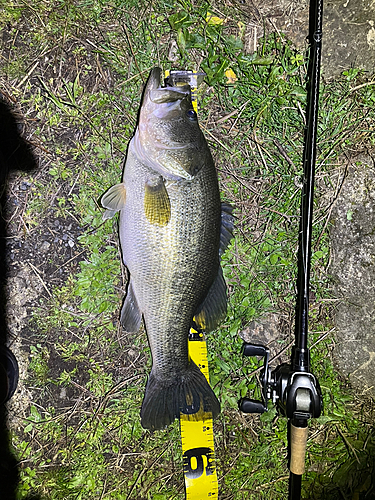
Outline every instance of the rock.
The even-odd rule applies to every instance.
[[[40,247],[40,251],[44,253],[48,251],[50,248],[51,244],[47,241],[43,241],[43,242]]]
[[[334,223],[330,232],[332,262],[329,270],[334,280],[335,294],[340,299],[335,316],[337,343],[334,350],[334,361],[341,373],[349,378],[352,385],[359,390],[375,396],[375,165],[371,157],[361,155],[349,168],[348,173],[332,213]]]
[[[259,344],[266,346],[270,349],[270,356],[271,358],[275,356],[287,345],[285,341],[285,328],[281,317],[274,313],[269,313],[268,315],[256,321],[251,322],[248,327],[239,333],[240,338],[248,343]],[[290,359],[285,355],[281,361],[281,357],[279,361],[285,362]]]
[[[338,76],[343,70],[353,67],[362,69],[373,74],[375,67],[375,30],[374,26],[375,12],[375,3],[371,0],[336,0],[327,3],[324,14],[324,31],[323,66],[324,72],[329,76]]]
[[[367,72],[373,73],[375,69],[375,2],[371,0],[333,0],[324,2],[323,11],[322,75],[327,79],[339,76],[343,71],[353,67],[365,70]],[[283,33],[301,50],[306,46],[306,40],[308,33],[309,11],[309,1],[285,0],[276,0],[260,5],[259,10],[260,14],[270,20],[270,24],[274,26]]]

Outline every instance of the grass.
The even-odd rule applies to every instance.
[[[285,326],[277,344],[286,349],[293,339],[297,243],[305,100],[306,58],[279,34],[266,32],[253,54],[247,49],[245,15],[220,3],[214,8],[205,2],[158,3],[110,1],[60,2],[39,1],[19,3],[1,2],[3,10],[2,83],[26,116],[27,131],[40,157],[41,170],[30,177],[31,189],[22,218],[26,239],[37,239],[50,219],[80,227],[74,246],[80,266],[69,271],[68,257],[61,265],[68,271],[60,284],[48,283],[51,296],[45,295],[32,311],[28,381],[34,398],[26,412],[23,432],[13,431],[13,445],[20,462],[21,478],[18,494],[20,500],[37,494],[43,499],[184,499],[182,465],[177,422],[164,432],[146,433],[140,426],[139,411],[150,362],[145,332],[126,336],[119,327],[117,318],[126,283],[126,271],[121,267],[115,222],[102,222],[98,199],[107,187],[120,180],[123,158],[135,125],[143,85],[150,68],[157,64],[168,68],[169,41],[177,41],[177,67],[200,68],[208,75],[199,92],[201,124],[218,166],[223,198],[236,206],[236,237],[223,258],[230,299],[227,318],[218,331],[208,337],[211,382],[224,408],[215,425],[215,441],[221,499],[285,499],[288,481],[286,421],[272,409],[261,417],[238,414],[237,400],[248,392],[257,394],[257,360],[241,358],[239,331],[271,311],[281,316]],[[327,270],[329,255],[327,224],[340,172],[340,154],[373,145],[375,87],[365,85],[362,73],[354,69],[346,71],[340,80],[322,86],[317,171],[317,193],[314,218],[311,324],[312,366],[322,385],[325,413],[311,424],[303,498],[348,498],[365,488],[369,469],[374,466],[373,402],[360,403],[332,367],[331,354],[334,343],[330,286]],[[228,82],[227,69],[235,73],[235,82]]]

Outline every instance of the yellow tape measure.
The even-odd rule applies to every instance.
[[[193,420],[191,416],[180,413],[180,429],[183,455],[184,471],[186,491],[186,500],[213,500],[218,498],[218,482],[215,463],[213,429],[213,421],[211,413],[202,413],[201,420]],[[209,379],[206,342],[202,333],[198,333],[192,329],[188,344],[189,348],[189,355],[205,376],[209,383]]]
[[[212,413],[203,413],[197,418],[196,414],[192,416],[180,413],[180,427],[186,491],[186,500],[218,500],[218,482],[215,463]],[[204,73],[189,71],[173,71],[165,71],[165,77],[172,86],[176,86],[189,84],[191,88],[191,97],[194,110],[198,113],[197,98],[197,87],[203,79]],[[199,333],[192,329],[189,338],[189,356],[201,370],[209,383],[209,378],[206,342],[203,333]]]

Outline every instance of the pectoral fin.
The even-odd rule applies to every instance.
[[[131,279],[128,286],[127,292],[121,312],[120,319],[121,324],[125,331],[129,332],[134,333],[138,331],[140,327],[142,316],[133,288]]]
[[[114,216],[116,212],[124,208],[126,200],[126,191],[124,183],[120,183],[113,186],[102,196],[101,201],[102,206],[107,209],[103,216],[104,220],[108,219]]]
[[[146,217],[151,224],[155,224],[161,226],[167,225],[171,216],[171,209],[170,200],[162,176],[157,176],[147,181],[145,186],[144,205],[144,209]]]
[[[225,317],[227,309],[227,302],[226,285],[221,267],[219,267],[218,275],[210,288],[206,297],[200,307],[198,307],[194,316],[194,323],[202,330],[209,332],[215,329]]]

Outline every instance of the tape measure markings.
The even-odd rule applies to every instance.
[[[194,415],[190,415],[180,414],[180,427],[183,456],[184,469],[186,492],[186,500],[216,500],[218,497],[218,483],[216,469],[214,450],[213,421],[211,413],[202,413],[200,420],[193,420]],[[206,342],[202,333],[198,335],[202,336],[197,340],[189,340],[189,354],[191,358],[201,369],[201,370],[209,382]],[[198,334],[193,329],[193,335]]]

